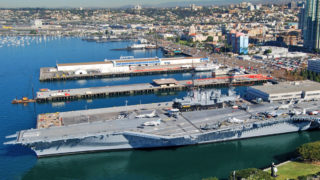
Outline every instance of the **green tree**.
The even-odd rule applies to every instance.
[[[269,173],[259,169],[255,168],[247,168],[249,169],[238,170],[240,171],[235,171],[235,179],[240,180],[244,179],[256,180],[274,180],[274,179]],[[231,172],[229,176],[229,180],[233,180],[233,172]]]
[[[266,55],[272,53],[272,50],[271,49],[267,49],[264,51],[264,55]]]
[[[213,37],[212,36],[208,36],[206,40],[206,42],[212,42],[213,41]]]
[[[173,41],[173,37],[167,37],[166,40],[171,41]]]
[[[300,146],[297,150],[299,154],[304,160],[311,161],[320,161],[320,141],[316,141],[316,142],[307,143]]]
[[[232,45],[226,44],[225,47],[225,51],[228,52],[232,52],[233,50],[233,49]]]
[[[32,30],[31,29],[30,34],[37,34],[37,31],[36,30]]]
[[[176,37],[175,41],[178,43],[180,41],[180,37]]]
[[[307,180],[316,179],[320,178],[320,172],[319,172],[315,174],[311,174],[304,176],[300,176],[299,175],[298,180]]]

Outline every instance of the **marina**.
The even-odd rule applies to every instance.
[[[129,95],[138,95],[145,94],[166,92],[179,91],[186,90],[191,87],[206,88],[222,87],[226,87],[230,85],[235,86],[241,86],[257,84],[266,82],[273,78],[259,74],[245,74],[247,75],[226,76],[222,76],[214,78],[209,78],[190,80],[177,81],[174,79],[165,79],[155,80],[151,83],[146,83],[126,85],[84,88],[73,89],[55,90],[44,89],[36,94],[36,102],[56,101],[75,100],[73,99],[89,98],[104,97],[109,96],[109,97]]]
[[[32,35],[30,36],[0,36],[0,48],[7,47],[24,47],[29,46],[32,44],[38,44],[42,42],[47,42],[61,38],[60,36],[45,36],[47,35],[41,36]]]

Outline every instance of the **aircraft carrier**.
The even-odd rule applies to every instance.
[[[227,93],[223,93],[219,90],[196,90],[183,99],[176,99],[172,102],[168,102],[87,110],[42,114],[38,115],[37,124],[37,129],[22,130],[13,135],[7,136],[7,138],[12,140],[5,143],[11,145],[21,145],[29,147],[40,157],[110,150],[114,150],[170,147],[192,145],[225,141],[271,135],[301,131],[319,128],[320,124],[320,115],[317,113],[320,108],[320,101],[304,101],[276,102],[271,103],[265,102],[255,104],[242,99],[231,89]]]

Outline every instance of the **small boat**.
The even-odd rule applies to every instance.
[[[207,65],[203,65],[195,67],[195,71],[197,72],[212,71],[219,69],[220,66],[219,65],[211,64],[205,64]]]
[[[24,97],[21,99],[17,99],[17,98],[13,100],[12,99],[12,104],[17,104],[32,103],[37,101],[34,99],[29,99],[28,97]]]

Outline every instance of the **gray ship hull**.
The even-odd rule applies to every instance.
[[[129,149],[154,148],[159,148],[181,146],[192,145],[225,141],[243,139],[264,136],[287,133],[301,131],[318,128],[319,126],[313,122],[307,121],[280,120],[278,121],[273,121],[256,124],[255,123],[248,125],[239,125],[230,129],[222,129],[210,131],[203,133],[175,137],[165,136],[161,136],[136,132],[126,132],[106,134],[101,134],[82,138],[78,138],[48,142],[39,142],[26,145],[34,150],[37,156],[40,157],[70,154],[100,151],[122,150]]]

